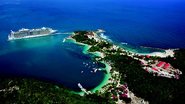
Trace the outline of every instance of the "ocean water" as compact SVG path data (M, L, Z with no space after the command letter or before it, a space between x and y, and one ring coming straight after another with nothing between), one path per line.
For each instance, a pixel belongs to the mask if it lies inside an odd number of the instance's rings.
M74 90L78 89L77 85L80 81L85 88L93 88L99 84L104 78L104 73L98 72L95 74L90 72L93 68L98 66L91 61L91 55L85 55L81 52L83 47L68 42L62 43L63 39L68 36L67 34L45 37L12 41L7 41L7 36L10 32L10 30L16 31L21 28L32 28L49 27L56 29L60 32L70 32L76 30L94 30L100 28L106 30L105 36L111 40L125 48L127 48L139 52L147 52L160 51L152 48L144 48L138 46L161 48L167 49L170 48L185 48L185 13L184 0L1 0L0 3L0 75L20 76L37 78L45 80L50 80L61 84ZM88 63L88 67L83 63ZM80 74L83 69L84 73ZM128 43L126 45L120 43Z

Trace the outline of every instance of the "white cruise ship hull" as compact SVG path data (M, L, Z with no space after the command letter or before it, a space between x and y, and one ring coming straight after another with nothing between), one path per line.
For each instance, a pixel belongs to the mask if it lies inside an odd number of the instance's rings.
M58 30L51 30L51 32L47 34L42 34L34 35L30 35L22 37L16 37L9 35L8 37L8 41L22 39L33 38L46 36L53 35L55 35L52 33L54 33Z

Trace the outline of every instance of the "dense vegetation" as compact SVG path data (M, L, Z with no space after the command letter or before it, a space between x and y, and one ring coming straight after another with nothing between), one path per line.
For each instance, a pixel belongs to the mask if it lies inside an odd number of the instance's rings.
M94 39L90 39L87 37L87 35L83 35L87 33L87 31L75 31L74 33L76 34L76 35L72 36L73 39L75 39L77 42L81 42L85 44L94 45L98 43ZM78 34L78 35L77 35Z
M112 103L106 98L105 98L98 96L95 94L87 96L82 97L79 95L71 93L69 90L61 86L59 86L49 83L43 82L36 80L31 79L13 78L10 79L6 78L1 78L0 81L0 104L105 104ZM18 90L14 89L12 90L8 90L14 87L13 86L18 88ZM5 91L1 91L4 89L5 89Z
M97 43L97 44L92 46L89 50L89 52L95 52L97 51L101 52L103 48L111 48L109 47L113 45L112 44L102 41L103 42Z
M104 59L108 60L112 60L113 63L114 61L114 70L118 70L122 75L122 81L126 81L128 83L129 89L135 93L137 97L138 96L144 98L144 99L149 101L152 104L184 104L185 88L184 90L185 82L185 77L183 74L182 77L181 75L179 80L174 79L170 79L161 77L155 77L152 75L144 71L141 66L139 61L133 59L125 55L126 56L123 55L121 56L117 54L113 55L109 55ZM183 73L184 74L185 72L185 50L180 50L175 52L177 53L175 55L176 59L174 62L174 58L170 58L160 59L171 63L171 64L177 68L179 68Z
M104 51L105 54L106 52L106 57L101 60L104 60L113 62L113 70L116 70L120 72L122 77L121 76L121 81L124 82L124 81L128 83L129 89L133 92L138 96L143 98L148 101L152 104L184 104L185 88L184 90L185 82L185 75L184 77L185 71L185 50L179 50L175 52L175 55L176 59L168 57L169 58L163 58L159 59L170 63L174 66L174 67L179 69L182 71L183 75L181 75L179 80L174 79L170 79L162 77L155 77L144 70L143 70L142 66L139 61L131 58L126 55L120 55L119 53L120 51L111 50L111 52L108 51L110 50L102 50L103 48L107 48L112 44L107 44L102 43L98 44L95 44L91 47L89 51L91 52L98 51ZM83 43L85 42L81 39L80 39L76 41L78 41ZM110 54L110 53L114 53L115 54ZM86 44L88 44L87 41Z

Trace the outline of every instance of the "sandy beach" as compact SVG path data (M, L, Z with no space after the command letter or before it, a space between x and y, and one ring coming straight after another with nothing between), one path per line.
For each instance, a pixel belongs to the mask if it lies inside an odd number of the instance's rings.
M174 57L174 50L176 49L167 49L169 50L165 50L165 52L156 52L144 54L142 53L138 53L136 54L142 55L146 55L155 56L163 58L170 56L170 57Z

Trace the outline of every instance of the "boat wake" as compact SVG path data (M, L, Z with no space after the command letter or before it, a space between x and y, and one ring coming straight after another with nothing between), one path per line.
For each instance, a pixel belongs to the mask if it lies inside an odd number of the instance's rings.
M70 35L74 32L65 32L61 33L63 32L58 32L53 34L59 35L62 34Z

